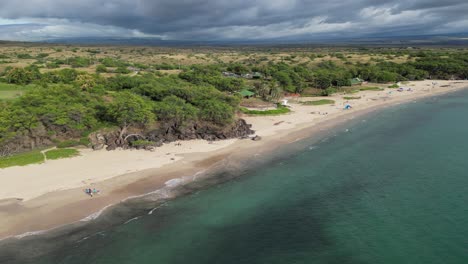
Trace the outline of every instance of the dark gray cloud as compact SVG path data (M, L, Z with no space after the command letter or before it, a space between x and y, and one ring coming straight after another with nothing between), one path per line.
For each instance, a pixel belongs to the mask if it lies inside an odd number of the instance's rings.
M169 39L205 39L209 40L228 39L313 38L336 36L361 36L444 33L455 33L463 31L468 27L468 2L464 0L414 0L410 1L398 0L357 0L353 1L335 0L249 0L93 0L69 1L65 0L17 0L0 2L0 37L8 35L9 38L36 38L80 36L153 36ZM1 24L23 24L20 31L13 31L11 26L1 28Z

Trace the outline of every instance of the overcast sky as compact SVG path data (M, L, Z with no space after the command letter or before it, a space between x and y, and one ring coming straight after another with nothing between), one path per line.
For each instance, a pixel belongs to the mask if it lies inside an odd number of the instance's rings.
M42 40L54 38L85 37L155 37L167 40L254 40L277 39L308 39L312 40L339 37L379 36L464 33L468 31L468 0L463 0L0 0L0 40Z

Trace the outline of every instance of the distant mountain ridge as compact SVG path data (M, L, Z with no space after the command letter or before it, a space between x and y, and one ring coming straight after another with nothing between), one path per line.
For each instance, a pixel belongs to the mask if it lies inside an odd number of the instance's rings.
M117 45L140 46L234 46L257 45L321 45L342 45L346 46L361 45L406 46L468 46L468 33L456 33L458 34L435 35L403 36L394 36L390 37L386 36L346 38L328 38L311 40L295 38L287 39L244 40L164 40L157 38L130 38L100 37L58 38L35 42L24 42L4 41L0 40L0 45L23 44L31 43L52 44L66 44L70 45L74 44L97 45Z

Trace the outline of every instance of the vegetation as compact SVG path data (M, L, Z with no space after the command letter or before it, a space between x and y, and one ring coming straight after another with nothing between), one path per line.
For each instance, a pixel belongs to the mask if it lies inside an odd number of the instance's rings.
M350 96L346 96L344 97L343 98L343 99L348 100L354 100L361 99L361 97L354 97Z
M138 48L120 47L79 48L70 46L41 47L19 46L0 49L0 110L0 157L53 144L63 148L89 144L88 134L103 128L118 134L117 145L135 146L145 142L141 135L151 130L161 130L167 133L178 133L187 128L194 129L224 131L236 121L238 112L253 115L273 115L289 113L290 109L283 107L266 111L248 110L239 106L242 99L239 91L246 90L254 92L258 100L265 101L265 105L277 103L285 94L325 96L341 91L351 94L360 91L382 91L376 86L397 88L397 82L427 79L468 79L468 51L462 48L458 49L436 48L429 49L383 48L300 48L290 49L282 47L254 48L198 48L200 50L153 47ZM351 86L353 77L376 84L371 87ZM307 103L312 105L333 104L333 100L320 100ZM359 98L347 96L346 101Z
M246 108L240 108L241 112L245 114L252 115L266 115L264 116L271 115L278 115L285 114L290 112L290 109L286 107L282 106L278 106L276 109L268 110L250 110Z
M306 105L315 105L313 106L322 105L335 104L335 101L333 100L325 99L321 99L323 100L311 101L305 101L301 102L301 104Z
M358 89L361 91L382 91L385 89L378 87L362 87Z
M146 140L136 140L131 142L131 145L135 147L143 147L150 146L154 145L154 142Z
M40 150L34 150L32 151L26 152L19 154L17 154L12 156L0 157L0 168L4 168L14 166L23 166L31 164L35 164L44 162L44 157Z
M49 160L55 160L64 158L68 158L73 157L79 155L79 151L75 149L68 148L66 149L56 149L45 152L46 158Z
M60 141L57 145L57 148L68 148L77 146L81 145L81 142L76 140L66 140L61 142Z
M36 86L34 85L24 85L26 86L21 85L17 85L5 83L0 83L0 101L3 100L10 100L18 97L22 95L29 90L34 88Z

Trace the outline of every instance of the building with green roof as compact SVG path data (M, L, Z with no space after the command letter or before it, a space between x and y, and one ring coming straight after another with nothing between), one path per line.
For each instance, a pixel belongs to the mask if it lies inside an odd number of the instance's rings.
M238 92L241 96L245 98L249 98L255 95L255 93L246 89L241 90L240 92Z
M361 85L363 82L364 81L359 78L354 78L350 80L351 84L351 85L355 86L353 85Z

